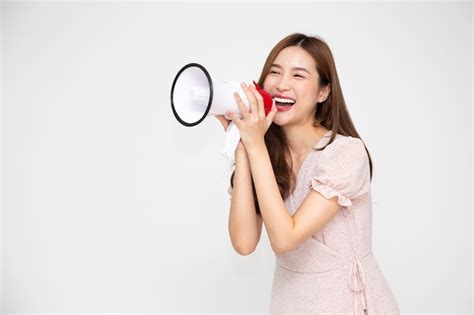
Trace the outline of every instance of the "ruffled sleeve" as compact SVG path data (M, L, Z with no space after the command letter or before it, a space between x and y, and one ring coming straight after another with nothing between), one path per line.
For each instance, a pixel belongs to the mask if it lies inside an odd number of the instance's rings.
M329 199L336 197L339 204L346 207L352 206L352 200L361 196L369 192L370 186L370 176L369 159L362 140L358 138L348 137L337 138L323 150L318 160L316 176L311 179L311 184L312 188L322 194L325 198Z

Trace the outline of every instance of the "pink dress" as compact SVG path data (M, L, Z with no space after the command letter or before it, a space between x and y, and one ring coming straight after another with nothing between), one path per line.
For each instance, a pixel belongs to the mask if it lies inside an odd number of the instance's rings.
M296 248L282 254L275 253L276 264L272 287L270 309L270 314L364 314L364 309L366 314L400 314L397 302L372 253L371 235L372 229L372 210L370 188L370 176L369 161L362 140L337 134L333 142L322 151L311 151L303 162L298 174L295 190L285 201L289 213L293 215L312 188L327 198L337 197L338 203L343 207L322 230L313 235ZM314 147L320 148L329 141L331 130Z

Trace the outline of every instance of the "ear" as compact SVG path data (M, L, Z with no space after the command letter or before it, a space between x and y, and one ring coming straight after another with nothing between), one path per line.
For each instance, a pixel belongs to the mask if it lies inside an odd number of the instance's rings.
M320 103L326 101L329 95L331 90L330 85L331 84L326 84L328 85L323 86L320 91L318 98L318 103Z

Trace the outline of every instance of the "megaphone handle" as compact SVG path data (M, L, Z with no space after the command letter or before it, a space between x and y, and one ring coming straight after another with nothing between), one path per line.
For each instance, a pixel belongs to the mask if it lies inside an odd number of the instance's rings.
M225 144L223 152L222 152L225 157L229 159L234 157L234 154L240 140L240 133L237 126L236 126L234 122L230 122L226 133Z

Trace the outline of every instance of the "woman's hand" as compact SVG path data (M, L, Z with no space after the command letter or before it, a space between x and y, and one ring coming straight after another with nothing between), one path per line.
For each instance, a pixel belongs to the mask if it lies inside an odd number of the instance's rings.
M215 115L215 116L220 122L223 126L224 130L227 132L228 127L231 122L231 120L226 119L224 115Z
M224 129L227 133L227 131L229 124L233 121L226 119L224 115L215 115L216 118L220 121L223 126ZM244 153L246 154L245 148L243 145L241 140L239 140L239 142L235 152L238 153Z
M259 92L258 92L253 84L248 86L243 82L241 86L250 104L250 112L237 92L233 93L243 118L241 118L235 113L231 112L227 112L226 115L231 118L239 130L241 137L241 141L247 149L262 142L264 143L264 136L273 121L274 117L277 112L275 102L273 102L271 111L265 116L263 99Z

